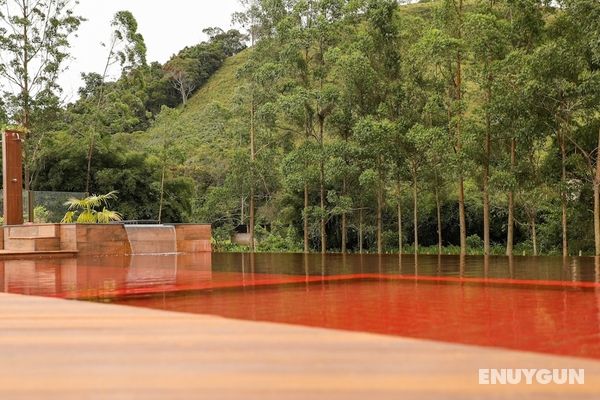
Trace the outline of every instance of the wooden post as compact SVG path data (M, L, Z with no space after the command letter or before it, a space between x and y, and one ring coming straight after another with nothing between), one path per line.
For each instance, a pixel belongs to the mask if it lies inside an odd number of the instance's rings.
M3 156L3 213L5 225L23 225L23 192L22 161L22 141L18 132L12 131L5 131L2 144Z

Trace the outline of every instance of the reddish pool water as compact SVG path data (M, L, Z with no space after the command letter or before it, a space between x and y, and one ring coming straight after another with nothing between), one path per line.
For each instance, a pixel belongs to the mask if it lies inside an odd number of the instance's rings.
M5 261L0 268L0 288L7 292L80 299L109 301L122 304L183 312L210 314L239 319L276 322L349 330L600 359L600 260L592 258L538 258L468 257L462 260L458 257L404 256L276 255L207 254L192 256L140 256L125 258L112 258L23 261Z

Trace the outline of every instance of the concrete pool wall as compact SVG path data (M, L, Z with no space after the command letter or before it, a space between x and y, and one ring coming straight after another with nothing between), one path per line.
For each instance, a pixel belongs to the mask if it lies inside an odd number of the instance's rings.
M173 246L166 246L167 242L175 243L175 251L187 253L211 252L211 226L198 224L183 224L146 226L140 225L133 229L123 224L92 225L82 224L34 224L30 225L6 226L0 231L0 249L4 254L11 253L19 254L24 253L38 254L59 252L68 253L76 253L83 256L94 255L124 255L135 254L131 247L146 254L159 253L164 253L166 247L172 250Z

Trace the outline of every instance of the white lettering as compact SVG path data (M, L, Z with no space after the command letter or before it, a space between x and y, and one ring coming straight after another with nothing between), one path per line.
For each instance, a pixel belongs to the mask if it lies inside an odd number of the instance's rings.
M483 384L487 385L490 384L490 370L488 369L479 369L479 384Z
M522 370L520 369L508 369L507 372L507 380L508 384L512 384L515 385L520 383L521 381L521 374Z
M568 376L568 370L566 369L553 369L553 383L556 384L564 384L567 382Z
M544 384L542 385L548 384L552 382L552 373L550 370L546 369L539 369L536 374L536 379L539 384Z
M570 369L569 372L569 384L575 384L575 381L576 383L581 385L585 384L585 370L583 369L574 370L576 369Z
M555 384L559 385L566 384L577 384L581 385L585 384L585 369L491 369L479 369L479 384L485 385L494 384L506 384L517 385L522 383L524 376L526 385L530 385L535 382L542 385Z
M534 369L523 369L522 371L525 376L526 382L526 384L531 385L533 382L533 377L535 374L536 370Z
M494 369L492 370L491 371L491 384L506 384L506 369Z

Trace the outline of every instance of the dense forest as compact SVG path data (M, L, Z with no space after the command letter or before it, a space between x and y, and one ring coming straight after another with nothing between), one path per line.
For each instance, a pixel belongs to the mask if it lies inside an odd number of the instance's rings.
M5 95L0 108L0 120L20 125L26 134L26 185L34 190L103 193L119 190L118 210L128 219L213 223L216 244L223 249L236 248L227 241L234 230L248 227L260 251L305 251L521 254L600 254L600 3L596 0L435 0L406 5L394 0L244 0L233 18L239 30L206 29L207 41L180 51L164 64L146 62L146 47L133 15L125 11L114 16L112 37L107 38L105 74L87 73L77 101L63 106L56 78L68 55L68 40L82 22L63 0L41 0L31 3L52 12L50 29L41 15L21 6L22 18L0 12L2 77L17 89ZM0 0L0 11L7 3L30 4L27 0ZM120 78L110 81L108 71L117 68Z

